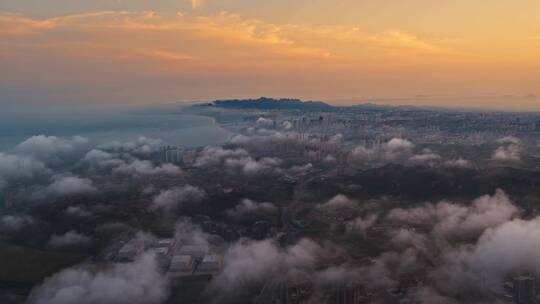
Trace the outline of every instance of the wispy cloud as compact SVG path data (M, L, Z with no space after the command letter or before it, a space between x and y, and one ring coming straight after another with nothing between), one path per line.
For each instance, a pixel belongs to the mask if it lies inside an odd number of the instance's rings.
M215 89L228 87L229 85L247 87L246 82L269 80L276 83L288 79L285 94L293 92L299 86L337 89L336 84L357 90L358 72L375 66L390 68L397 62L428 62L434 58L448 57L452 53L435 42L401 30L370 32L355 26L276 23L224 11L205 15L188 13L164 14L152 11L96 11L46 18L39 18L0 12L0 68L11 72L0 75L0 83L44 87L56 87L80 85L88 87L94 96L97 87L108 87L115 94L134 94L124 98L129 100L155 97L150 90L145 97L134 90L115 89L120 83L136 88L132 81L148 80L168 99L182 92L194 91L194 87L186 83L198 82L198 87L221 83ZM61 72L51 77L51 68ZM269 94L251 86L259 94ZM342 76L330 78L330 74ZM311 80L307 83L307 74ZM155 79L168 80L159 82ZM106 99L111 96L98 97Z
M194 9L198 8L205 4L206 0L191 0L191 4Z

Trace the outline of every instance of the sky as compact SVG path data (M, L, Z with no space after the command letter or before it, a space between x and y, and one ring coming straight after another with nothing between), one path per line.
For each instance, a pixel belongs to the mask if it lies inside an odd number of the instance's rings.
M540 0L275 0L271 1L239 0L0 0L0 102L3 107L47 107L55 105L132 105L249 97L291 97L347 104L370 101L390 103L519 110L540 110Z

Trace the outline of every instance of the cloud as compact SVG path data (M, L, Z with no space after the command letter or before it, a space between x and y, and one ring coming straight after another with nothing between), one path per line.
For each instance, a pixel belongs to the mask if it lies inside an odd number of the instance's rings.
M246 150L240 148L234 149L224 149L220 147L206 147L199 155L196 160L195 165L197 167L223 165L232 170L238 170L247 175L253 175L273 170L281 164L283 160L273 157L264 157L257 160L253 159ZM260 138L249 137L241 135L236 135L229 140L229 142L239 144L245 144L252 143Z
M92 269L83 266L64 270L46 279L43 284L32 290L28 302L32 304L68 304L72 303L89 304L99 303L104 304L155 304L162 303L168 297L168 282L160 273L157 266L155 257L150 254L144 254L133 263L125 264L117 264L99 269Z
M474 164L470 161L462 158L457 158L459 159L454 159L444 162L444 166L452 168L474 168Z
M347 223L347 230L350 232L355 233L359 233L365 236L369 228L371 228L377 221L380 215L376 214L371 214L365 217L358 217L355 219Z
M521 154L523 149L521 144L521 140L516 137L508 136L510 137L504 137L496 141L502 145L494 151L492 155L492 160L501 161L512 161L514 162L521 161Z
M392 151L403 150L408 150L414 148L414 144L410 141L405 139L397 138L392 138L387 144L386 142L386 147L387 149Z
M504 137L497 140L497 143L502 144L507 144L520 145L521 143L521 139L518 138L513 136L506 136L508 137Z
M255 160L250 157L244 157L239 159L229 158L225 160L225 166L229 168L239 168L244 174L249 175L253 175L269 171L279 166L282 162L280 159L272 157L264 157L258 160Z
M390 239L388 242L391 247L400 250L404 250L411 247L423 252L426 253L428 252L428 243L429 241L427 236L421 233L415 231L411 229L402 228L390 231Z
M196 9L200 7L206 3L206 0L191 0L191 4L193 9Z
M205 166L212 165L216 165L220 164L226 160L224 159L233 158L237 158L248 157L249 153L243 149L236 149L234 150L224 149L220 147L206 147L199 155L196 160L195 165L200 167Z
M540 248L540 236L537 232L540 228L540 221L536 218L528 221L519 219L511 220L491 229L487 229L481 236L476 244L455 248L444 253L441 266L434 271L432 275L436 281L438 289L452 295L474 294L484 290L500 290L504 282L510 275L524 271L538 277L540 273L540 260L536 253Z
M289 130L293 128L293 124L289 121L284 121L282 124L283 129L285 130Z
M432 166L437 163L441 160L441 156L437 154L433 153L425 153L423 154L418 154L413 156L409 158L409 162L415 165L425 165Z
M191 11L180 13L169 12L112 10L85 12L46 18L0 13L0 34L3 44L4 69L18 72L1 75L1 83L17 83L33 90L10 89L7 96L12 100L25 99L34 102L41 100L72 100L77 97L81 100L142 103L151 100L165 100L172 96L190 99L206 99L210 96L225 95L241 87L247 95L263 91L271 93L274 82L285 79L286 86L281 91L290 95L300 94L310 87L320 94L327 93L329 88L351 91L352 84L364 80L362 85L367 89L379 78L389 74L388 69L398 73L405 68L392 63L426 61L439 64L457 55L442 49L437 41L399 30L372 32L348 25L315 25L287 23L273 23L224 11L207 14ZM205 94L198 89L203 84L216 84L226 75L239 79L226 89L218 85L206 86ZM365 71L376 72L382 63L385 73L366 78ZM347 81L337 81L334 76L338 74L350 75ZM48 72L55 67L63 72L52 75ZM142 70L153 82L139 77ZM305 72L311 73L313 79L305 80ZM259 70L265 70L261 77L254 77ZM130 90L118 90L114 87L130 87ZM204 2L196 1L192 5L199 7ZM34 67L31 69L19 69L22 65ZM178 83L179 78L192 81ZM111 71L111 65L122 67ZM230 62L243 62L232 66ZM111 85L112 80L116 81L116 86ZM292 72L283 74L284 69ZM134 4L133 9L141 8Z
M89 142L86 138L79 136L72 137L71 139L64 139L53 136L37 135L29 138L14 148L16 152L25 155L31 156L37 159L60 158L69 156L76 152L80 152L88 146Z
M205 191L199 188L189 185L184 185L186 186L171 188L173 189L164 190L154 197L152 204L152 209L161 210L165 212L173 212L177 209L184 204L194 204L198 203L206 197Z
M152 162L145 160L135 160L129 163L124 163L113 169L113 172L121 174L132 175L178 175L182 174L182 170L176 166L172 164L164 164L159 166L155 166Z
M427 204L422 207L407 209L396 208L391 210L387 216L388 219L409 223L418 224L433 224L433 234L439 236L446 238L459 236L464 237L481 234L485 229L497 226L510 220L514 217L518 215L518 209L509 198L503 190L497 190L494 195L485 195L474 200L470 206L455 204L445 201L441 201L435 205L431 204Z
M194 245L200 245L209 248L210 244L211 235L207 233L203 232L200 226L196 225L188 218L182 218L176 222L175 229L175 239L185 244Z
M24 179L29 179L39 175L44 174L50 173L50 171L43 162L34 159L30 157L5 154L0 152L0 189L8 185L9 180Z
M355 161L359 161L364 162L368 160L374 155L374 151L363 146L357 146L351 151L349 155L349 159Z
M271 127L273 125L274 121L274 120L267 118L263 117L259 117L256 122L257 125L261 127Z
M69 206L69 207L65 209L64 213L69 216L77 217L82 218L91 216L93 214L89 211L80 206Z
M328 201L323 204L317 205L317 209L326 211L330 211L338 209L340 210L345 209L353 209L358 207L358 202L349 198L343 194L339 194L332 198Z
M375 48L390 50L394 49L415 50L424 53L449 53L440 47L422 40L418 37L407 32L396 30L374 33L369 33L350 26L312 26L297 24L273 24L257 19L245 18L237 14L222 11L216 14L197 17L185 14L177 14L173 17L160 15L153 11L130 12L126 11L95 11L42 19L10 14L0 14L0 23L11 30L0 33L16 36L22 36L29 33L38 34L50 34L67 27L83 30L92 25L96 27L110 27L113 31L128 30L139 30L168 31L179 32L186 35L186 31L195 26L203 36L209 35L218 29L222 29L222 37L235 41L244 40L249 44L260 43L269 46L275 45L282 46L287 53L326 56L331 52L328 48L333 47L328 43L333 41L335 45L347 42L354 48L370 46ZM191 4L194 9L198 8L205 4L207 0L192 0ZM151 51L166 51L158 48Z
M97 149L92 149L85 155L83 160L88 163L101 167L111 167L118 166L124 163L124 161L115 157L113 154Z
M91 180L87 178L83 178L75 176L63 175L57 175L53 177L53 183L48 186L46 190L55 194L65 195L80 194L84 194L97 192L97 188L93 184Z
M415 146L412 142L406 139L398 138L394 138L389 141L379 146L376 146L372 148L367 148L363 146L358 146L351 150L348 157L349 161L361 163L365 163L373 160L387 162L403 161L411 154L412 150ZM421 161L426 159L427 155L421 156L413 157L412 161Z
M506 146L502 146L496 149L493 154L492 157L493 160L504 161L520 161L521 159L521 152L522 150L520 146L511 144L511 145Z
M244 199L233 209L227 210L226 213L229 217L237 219L241 219L246 216L253 214L257 214L262 213L262 214L273 213L277 211L277 208L272 203L266 202L259 203L249 199Z
M456 300L442 295L438 293L438 291L429 286L423 286L418 288L414 288L408 291L406 298L407 301L412 301L413 303L424 304L438 303L439 304L456 304L460 303Z
M300 175L305 174L310 171L314 168L313 164L309 163L307 163L307 164L299 166L293 166L287 170L290 173L295 175L300 174Z
M300 133L291 131L282 132L273 130L269 130L264 128L251 128L249 131L250 136L241 135L237 135L233 136L230 140L231 143L242 145L250 145L258 147L261 145L274 145L277 143L289 143L293 145L301 143L311 143L308 139Z
M15 232L27 226L32 224L34 221L32 217L28 215L5 215L0 217L0 232L8 233L13 232Z
M251 138L247 136L241 134L237 134L233 136L229 139L229 141L230 143L235 144L245 144L250 142L251 140Z
M296 244L285 249L281 249L272 240L256 241L240 241L227 250L224 256L224 270L214 280L214 285L225 291L228 290L233 291L248 284L259 282L275 278L284 279L298 275L314 266L320 260L320 256L324 251L323 247L316 243L308 239L302 239Z
M313 280L315 284L325 287L325 286L329 286L333 287L338 286L346 286L354 282L356 283L362 280L362 275L358 268L343 266L332 266L314 274ZM314 303L320 303L315 301Z
M84 235L72 230L65 233L66 234L59 235L53 234L50 238L47 245L50 248L65 248L80 247L84 247L88 246L91 242L90 238Z

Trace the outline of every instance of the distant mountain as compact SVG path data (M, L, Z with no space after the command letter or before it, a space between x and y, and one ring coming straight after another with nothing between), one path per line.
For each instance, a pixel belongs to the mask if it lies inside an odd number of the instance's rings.
M221 100L217 100L212 103L215 107L230 108L238 108L261 109L287 109L310 110L333 110L332 106L323 102L317 101L304 101L297 99L277 99L263 97L256 99L243 99Z
M364 103L347 106L335 106L319 101L303 101L299 99L283 98L278 99L261 97L257 99L238 99L218 100L211 102L202 103L194 105L196 107L209 107L213 106L221 108L240 109L260 109L264 110L273 109L319 111L363 111L374 112L397 111L433 111L437 112L442 111L474 111L470 109L455 109L431 106L397 105L389 105L373 103Z

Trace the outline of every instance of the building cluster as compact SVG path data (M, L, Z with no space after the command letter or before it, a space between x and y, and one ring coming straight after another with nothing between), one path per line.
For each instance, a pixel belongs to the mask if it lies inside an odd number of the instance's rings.
M413 110L401 110L396 108L392 110L374 111L356 109L349 109L345 111L321 112L304 113L300 116L283 116L275 118L279 121L278 126L286 125L288 131L293 131L302 134L341 134L350 141L361 143L363 140L367 146L393 137L412 137L429 142L433 141L434 135L439 143L442 140L460 143L464 143L473 134L488 134L493 136L514 135L531 135L540 133L540 116L528 113L499 113L447 111Z
M372 303L375 295L366 290L361 284L345 283L337 286L327 287L316 286L312 283L307 281L303 282L286 281L282 282L268 282L262 289L260 293L255 300L255 304L305 304L314 303L314 299L317 299L316 303L339 304L357 304Z
M113 261L122 263L133 262L139 255L148 250L152 250L155 254L158 265L172 278L203 275L214 275L219 273L222 268L222 255L212 251L208 245L193 244L185 243L181 240L174 238L151 240L147 240L140 238L133 238L124 244L118 251Z
M162 163L170 163L178 165L192 164L195 160L197 156L198 149L194 148L188 148L177 146L173 146L167 145L169 146L164 146L160 147L159 154L159 161Z

